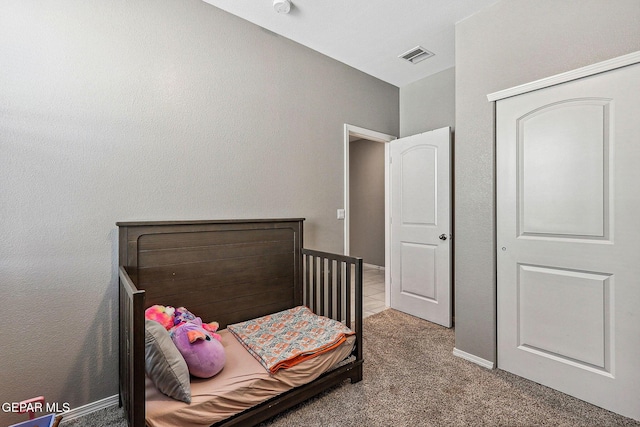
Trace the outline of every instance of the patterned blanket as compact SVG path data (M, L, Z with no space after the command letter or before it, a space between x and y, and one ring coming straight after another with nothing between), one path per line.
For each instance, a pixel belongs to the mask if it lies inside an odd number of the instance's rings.
M227 326L227 328L250 353L272 374L281 369L287 368L335 348L344 342L347 337L354 334L349 328L337 321L314 314L310 309L304 306L299 306L284 311L259 318Z

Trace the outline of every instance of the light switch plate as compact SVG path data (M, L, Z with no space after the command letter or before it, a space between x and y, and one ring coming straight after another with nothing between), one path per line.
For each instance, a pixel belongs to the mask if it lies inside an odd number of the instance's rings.
M345 218L345 209L337 209L337 219L342 220L346 219Z

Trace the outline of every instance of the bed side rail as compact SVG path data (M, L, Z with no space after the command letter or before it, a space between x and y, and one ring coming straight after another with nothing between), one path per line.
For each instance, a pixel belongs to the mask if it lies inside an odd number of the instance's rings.
M119 404L123 406L129 427L144 427L145 419L145 383L144 362L145 356L144 313L144 290L138 290L125 268L120 266L119 273Z
M363 290L362 286L363 274L363 262L362 258L348 256L307 249L302 249L303 259L303 296L305 305L317 314L328 317L341 322L356 332L356 354L357 360L362 360L362 329L363 307Z

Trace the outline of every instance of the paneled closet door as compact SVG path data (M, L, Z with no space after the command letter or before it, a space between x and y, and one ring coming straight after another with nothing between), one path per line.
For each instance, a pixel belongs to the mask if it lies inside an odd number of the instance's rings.
M497 101L497 195L498 367L629 417L640 420L640 99L640 63Z

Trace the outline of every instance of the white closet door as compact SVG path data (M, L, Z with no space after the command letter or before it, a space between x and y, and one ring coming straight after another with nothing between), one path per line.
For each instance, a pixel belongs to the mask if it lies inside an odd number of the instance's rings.
M498 367L629 417L640 419L640 63L497 101L497 191Z

